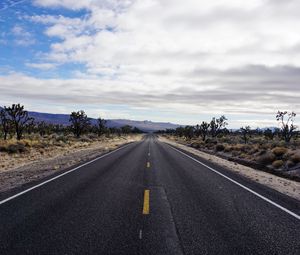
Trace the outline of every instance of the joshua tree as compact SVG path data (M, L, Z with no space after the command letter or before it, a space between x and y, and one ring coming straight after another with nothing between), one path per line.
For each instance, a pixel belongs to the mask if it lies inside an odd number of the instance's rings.
M34 121L34 119L30 117L29 116L27 111L25 109L24 111L24 106L22 106L19 104L13 104L12 106L8 107L4 106L4 109L9 117L14 128L17 136L17 140L21 140L23 133L27 125L28 124Z
M202 139L204 142L208 134L210 125L209 123L203 121L201 125L200 126L200 132L201 132L200 134L202 138Z
M100 136L104 134L106 130L106 126L105 126L107 122L106 120L102 119L99 117L97 120L97 132L98 136Z
M202 125L196 125L195 132L197 136L201 136L203 141L205 141L206 138L209 132L209 130L210 124L206 122L203 121L201 124Z
M75 136L78 138L82 135L82 133L88 129L90 125L90 120L87 116L83 110L80 111L71 113L69 121L71 122L71 129Z
M283 111L278 111L277 115L276 116L277 121L279 121L281 126L281 132L283 139L284 137L285 142L289 143L295 132L294 132L297 128L294 124L294 120L296 116L296 113L292 112L288 113L287 111L281 112Z
M212 137L215 137L225 129L228 124L226 121L227 121L227 119L223 114L220 118L216 119L215 117L211 120L210 124L210 128Z
M241 127L240 130L242 134L243 139L245 144L247 144L249 140L249 135L250 137L251 130L250 126L244 126L246 127Z
M11 126L11 122L8 116L6 111L3 109L1 109L0 112L0 123L2 127L4 141L5 140L7 139L7 136L10 131Z

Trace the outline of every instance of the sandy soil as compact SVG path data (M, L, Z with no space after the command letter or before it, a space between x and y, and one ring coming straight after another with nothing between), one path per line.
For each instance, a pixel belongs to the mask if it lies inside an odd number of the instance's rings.
M85 143L79 142L72 145L63 147L55 146L47 148L46 150L32 149L28 153L16 154L10 155L6 153L0 153L0 192L6 191L32 181L41 179L58 171L61 171L79 163L99 156L104 153L112 150L124 144L135 141L138 141L142 139L142 135L131 135L133 136L117 137L109 139L106 138L101 141L97 141L92 143Z
M189 152L202 158L213 162L229 170L242 175L254 181L267 186L289 196L290 196L300 201L300 183L295 181L285 179L262 171L256 170L252 168L226 160L216 156L205 153L193 148L183 145L171 140L167 139L164 137L159 137L159 140L163 142L168 143Z

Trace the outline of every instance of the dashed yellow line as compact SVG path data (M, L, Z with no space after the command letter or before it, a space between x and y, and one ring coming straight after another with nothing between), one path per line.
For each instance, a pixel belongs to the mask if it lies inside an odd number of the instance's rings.
M150 190L145 190L144 193L144 200L143 209L143 213L144 215L148 215L149 214L150 206L149 201L150 203Z
M147 162L147 168L150 168L150 162Z

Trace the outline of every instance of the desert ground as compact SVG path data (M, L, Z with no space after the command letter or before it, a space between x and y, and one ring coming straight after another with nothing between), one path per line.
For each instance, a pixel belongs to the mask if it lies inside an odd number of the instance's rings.
M115 149L125 144L141 140L143 135L130 135L114 136L108 137L104 136L98 137L92 134L83 136L79 140L71 136L59 136L55 134L42 138L35 136L19 141L13 139L0 142L0 192L7 191L25 184L32 181L36 181L52 174L72 167L81 163L97 157L105 153Z

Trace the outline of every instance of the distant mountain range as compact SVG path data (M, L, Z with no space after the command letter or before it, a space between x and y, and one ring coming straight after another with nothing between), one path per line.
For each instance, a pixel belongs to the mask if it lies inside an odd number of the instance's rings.
M110 119L108 120L107 121L107 127L116 127L118 128L127 125L131 125L129 126L135 127L146 132L151 132L159 130L172 129L174 129L180 126L180 125L170 123L166 122L154 122L146 120L144 121L138 121L123 119ZM33 112L29 112L29 115L34 118L37 122L44 121L48 123L54 124L69 125L69 116L71 115L65 114L53 114L47 113ZM92 124L96 124L96 119L91 119Z
M114 127L118 128L127 125L138 128L139 129L146 132L154 132L159 130L174 129L178 128L179 127L183 125L180 125L167 122L154 122L146 120L142 121L137 121L125 119L108 119L107 122L106 126L109 127ZM38 122L45 121L46 123L66 125L69 125L69 114L55 114L47 113L33 112L29 112L29 115L34 118L36 122ZM274 132L275 128L277 127L266 127L264 128L260 128L261 131L265 131L266 129L270 129ZM95 125L97 120L92 118L90 122ZM231 129L232 131L236 131L240 129ZM1 111L2 107L0 107Z

